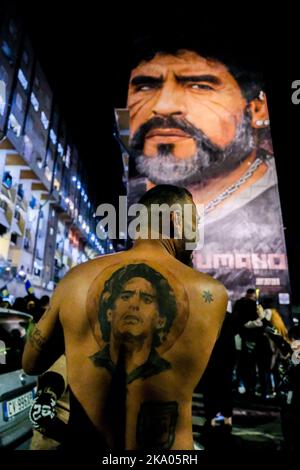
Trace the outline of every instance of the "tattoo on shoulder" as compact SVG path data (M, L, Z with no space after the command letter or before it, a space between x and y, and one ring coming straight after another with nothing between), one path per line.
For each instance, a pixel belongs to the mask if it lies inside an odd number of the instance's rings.
M136 437L139 449L156 450L170 449L174 443L175 437L175 433L178 415L178 403L174 401L168 402L146 402L142 403L139 413L137 423Z
M212 294L209 290L204 290L202 296L205 302L206 303L210 303L214 301L214 298Z
M45 345L47 341L45 337L42 334L38 327L35 327L31 334L29 336L29 340L31 344L36 350L40 351L45 348Z

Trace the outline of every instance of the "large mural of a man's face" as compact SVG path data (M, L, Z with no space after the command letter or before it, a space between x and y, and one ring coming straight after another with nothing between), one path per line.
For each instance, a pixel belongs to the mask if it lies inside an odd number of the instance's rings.
M204 182L232 170L252 152L255 147L255 137L254 128L262 124L267 116L267 110L264 98L247 101L237 81L225 65L215 60L209 60L192 51L182 50L175 55L158 53L150 61L141 61L131 73L128 95L128 105L130 116L130 147L136 161L136 166L139 173L146 176L155 184L168 183L186 186L190 184Z
M171 34L161 37L158 32L138 39L134 46L128 92L127 107L129 111L129 202L136 202L146 190L157 184L171 184L188 188L201 211L201 244L193 254L193 267L214 276L226 286L234 300L243 294L246 288L253 285L262 286L266 294L281 292L289 292L289 284L275 162L273 151L267 102L261 67L256 57L254 44L253 51L245 50L245 54L238 54L234 44L215 42L213 35L194 36L193 32L185 32L175 37Z

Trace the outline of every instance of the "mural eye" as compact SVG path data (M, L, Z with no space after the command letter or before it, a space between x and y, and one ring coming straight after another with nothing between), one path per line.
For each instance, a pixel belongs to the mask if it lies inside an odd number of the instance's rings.
M121 294L121 299L124 300L128 300L129 299L131 295L128 293L125 293Z
M149 85L142 85L139 87L137 87L137 91L147 91L151 89L152 87Z
M153 299L152 301L152 297L144 296L144 298L143 299L146 304L148 304L152 303Z
M196 84L194 83L195 84L191 84L190 88L194 90L212 90L214 89L210 86L209 85L200 83Z
M154 81L153 83L151 82L146 82L138 84L135 86L135 90L138 92L146 92L150 90L160 88L162 83Z

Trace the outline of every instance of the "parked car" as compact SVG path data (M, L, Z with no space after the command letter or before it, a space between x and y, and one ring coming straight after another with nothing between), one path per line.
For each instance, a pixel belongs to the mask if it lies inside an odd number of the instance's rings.
M28 414L29 408L34 398L36 391L36 383L37 377L26 375L22 369L21 360L26 337L26 332L30 324L32 317L28 314L9 309L0 308L0 449L24 449L28 448L32 434L32 428Z

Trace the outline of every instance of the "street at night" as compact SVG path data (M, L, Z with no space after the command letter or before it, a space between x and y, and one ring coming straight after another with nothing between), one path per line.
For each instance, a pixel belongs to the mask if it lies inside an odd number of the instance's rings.
M297 277L300 267L300 231L297 217L300 87L294 44L295 22L288 12L256 13L232 14L227 6L216 11L195 4L167 7L121 5L104 11L91 4L63 5L56 1L40 4L12 1L0 4L0 450L37 460L50 455L82 458L86 455L111 456L167 453L225 456L262 452L268 455L289 455L298 451L300 408L300 294ZM279 32L282 24L290 25L284 38Z

